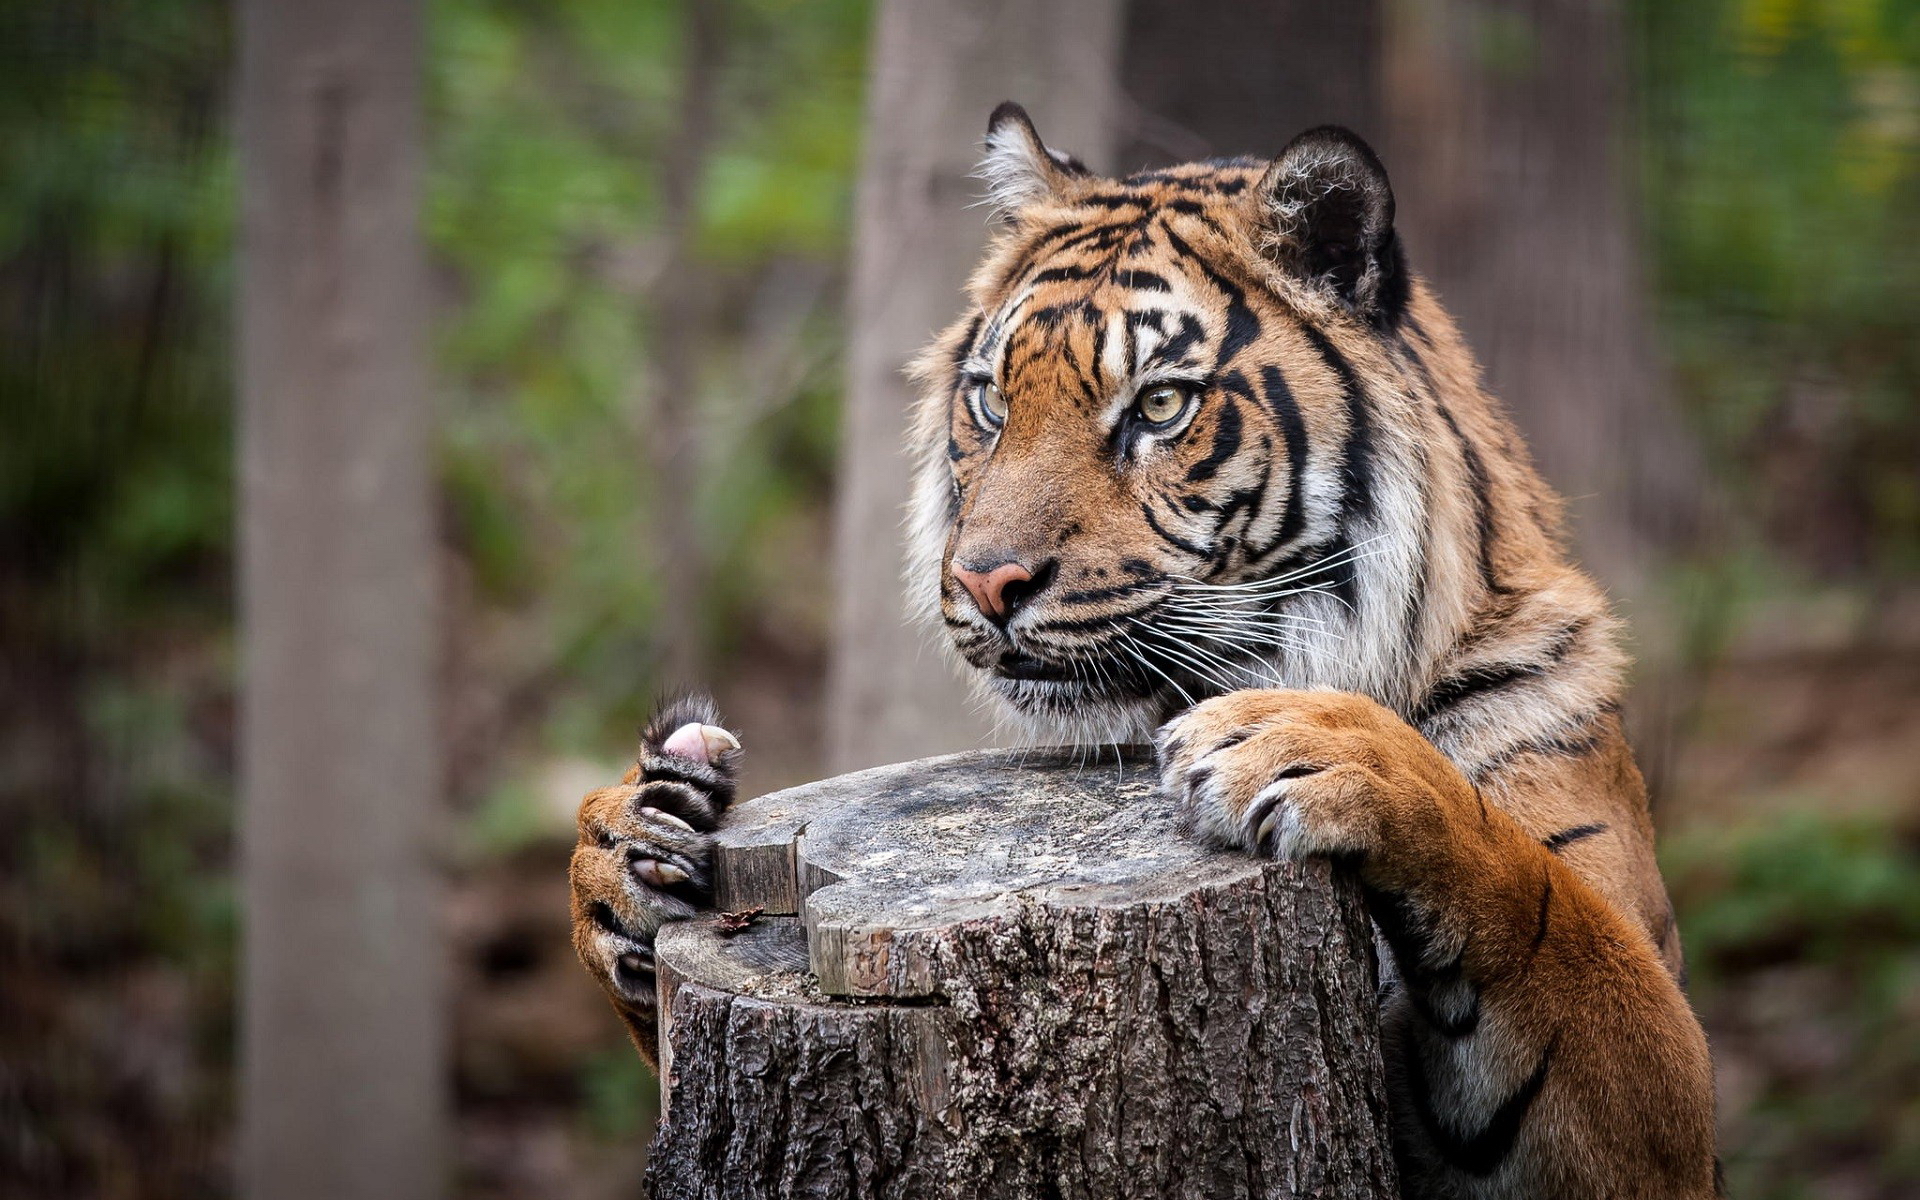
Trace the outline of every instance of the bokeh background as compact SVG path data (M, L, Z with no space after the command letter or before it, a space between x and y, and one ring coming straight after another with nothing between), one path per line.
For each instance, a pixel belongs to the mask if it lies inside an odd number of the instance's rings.
M1133 167L1210 153L1273 152L1305 124L1339 119L1375 141L1395 178L1411 258L1458 311L1555 482L1571 495L1581 547L1634 617L1642 666L1634 713L1701 1015L1713 1041L1732 1194L1750 1197L1920 1197L1920 1L1899 0L1356 0L1355 4L1125 2L1096 37L1017 48L1040 81L1058 54L1109 134L1095 165ZM1003 3L967 3L984 31L968 44L915 44L912 21L866 0L432 0L425 13L422 229L431 272L443 878L452 1192L470 1197L631 1195L654 1112L654 1086L566 944L564 867L577 797L619 773L652 697L678 679L707 680L749 739L751 791L811 778L851 761L842 583L858 576L834 542L836 483L871 467L847 396L853 249L886 233L855 200L864 147L914 137L901 106L868 106L877 74L990 53ZM6 0L0 27L0 1196L213 1197L233 1190L239 907L236 897L236 266L235 17L219 0ZM947 219L982 237L985 214L957 196Z

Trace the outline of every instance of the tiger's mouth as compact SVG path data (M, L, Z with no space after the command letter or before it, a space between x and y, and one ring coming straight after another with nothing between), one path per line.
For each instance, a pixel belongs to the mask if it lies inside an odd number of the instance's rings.
M1068 682L1075 681L1075 674L1068 665L1043 659L1016 649L1009 649L1001 654L991 668L993 674L1004 679L1022 681Z

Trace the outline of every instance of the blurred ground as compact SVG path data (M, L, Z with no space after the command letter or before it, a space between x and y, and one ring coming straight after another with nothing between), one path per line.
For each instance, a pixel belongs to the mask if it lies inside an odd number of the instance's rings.
M1829 635L1810 644L1741 647L1707 673L1669 794L1656 814L1662 830L1662 861L1688 948L1691 998L1706 1025L1714 1055L1725 1163L1732 1196L1891 1198L1920 1195L1920 771L1920 624L1911 608L1862 637ZM1802 634L1821 625L1818 615L1800 612Z

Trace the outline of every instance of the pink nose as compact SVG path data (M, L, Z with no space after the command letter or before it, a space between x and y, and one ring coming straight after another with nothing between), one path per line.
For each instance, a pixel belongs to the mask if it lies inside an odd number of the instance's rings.
M1025 597L1029 589L1022 587L1034 578L1032 572L1018 563L1006 562L982 571L971 570L955 562L952 567L952 574L970 593L982 614L996 622L1004 622Z

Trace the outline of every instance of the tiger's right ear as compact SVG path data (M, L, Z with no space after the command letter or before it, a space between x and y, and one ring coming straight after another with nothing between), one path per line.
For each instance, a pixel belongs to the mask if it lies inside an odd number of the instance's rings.
M1048 148L1041 140L1028 114L1019 104L1009 101L1001 103L990 116L985 142L986 153L974 175L987 183L987 199L1001 218L1009 218L1022 207L1058 194L1068 180L1089 176L1089 169L1074 157Z
M1394 228L1394 199L1387 175L1371 148L1352 131L1327 125L1297 136L1271 165L1255 191L1260 210L1262 251L1277 267L1334 297L1354 312L1374 320L1391 320L1404 300L1405 273Z

